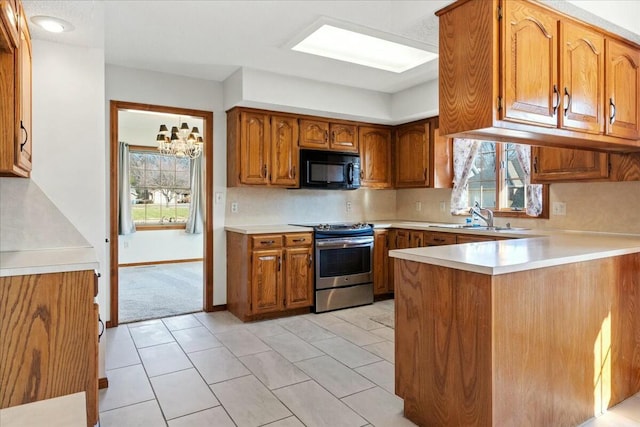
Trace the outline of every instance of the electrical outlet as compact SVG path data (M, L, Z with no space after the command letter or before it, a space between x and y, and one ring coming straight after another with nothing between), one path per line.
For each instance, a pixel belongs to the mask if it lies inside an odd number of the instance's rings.
M415 210L418 212L420 212L422 208L422 203L420 201L416 201L415 204Z
M446 210L446 202L444 201L440 201L440 210L441 212L445 212Z
M351 212L352 208L352 203L349 201L347 201L346 204L346 212Z
M232 202L231 205L231 212L234 213L238 213L238 202Z
M129 242L128 241L125 241L123 242L123 246L126 250L129 246Z
M216 192L215 195L215 204L217 205L221 203L223 199L223 193L221 192Z
M566 203L564 202L553 202L552 205L552 214L558 216L562 216L566 215Z

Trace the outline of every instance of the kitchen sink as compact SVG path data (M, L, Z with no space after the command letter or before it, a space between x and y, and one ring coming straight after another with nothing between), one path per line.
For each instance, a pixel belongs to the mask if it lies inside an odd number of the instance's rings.
M530 229L524 228L513 227L509 227L491 226L493 227L485 226L470 225L460 224L445 224L437 225L433 224L428 227L439 228L444 228L465 229L481 231L524 231Z

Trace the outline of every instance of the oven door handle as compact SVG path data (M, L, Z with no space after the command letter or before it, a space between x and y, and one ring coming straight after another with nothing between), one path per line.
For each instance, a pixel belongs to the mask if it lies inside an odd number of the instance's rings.
M325 239L316 240L316 247L323 248L339 248L361 246L365 246L373 244L374 238L372 237L355 237L351 238L347 238Z

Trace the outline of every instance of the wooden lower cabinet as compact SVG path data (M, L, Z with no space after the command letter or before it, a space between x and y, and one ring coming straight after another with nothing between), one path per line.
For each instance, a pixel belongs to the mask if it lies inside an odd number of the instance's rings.
M87 407L87 426L94 426L98 421L98 311L94 299L97 290L94 271L68 272L4 277L0 279L0 409L85 391Z
M404 399L404 415L419 426L576 426L640 391L640 317L634 314L640 305L639 278L640 253L504 274L494 276L394 258L396 282L396 326L395 393Z
M374 244L373 267L373 273L374 295L381 295L393 292L393 283L390 279L390 259L388 255L389 247L389 230L374 230Z
M251 235L232 232L227 232L227 308L242 321L256 320L265 317L273 317L291 310L307 308L313 306L313 242L312 233L298 233Z

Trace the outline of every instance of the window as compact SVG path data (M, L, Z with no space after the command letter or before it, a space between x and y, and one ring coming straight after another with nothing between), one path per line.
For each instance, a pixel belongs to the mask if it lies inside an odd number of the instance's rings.
M471 169L468 176L466 206L471 207L477 202L484 208L490 208L499 216L517 216L524 215L527 207L527 199L531 194L528 190L526 182L528 181L527 173L518 157L518 151L530 153L530 147L525 145L517 146L519 144L481 141L476 155L471 164ZM543 185L542 192L542 200L543 212L540 217L546 217L546 207L548 203L547 188ZM525 161L529 162L530 155L527 155ZM466 200L462 200L463 205Z
M189 216L190 194L190 159L160 154L154 148L133 146L130 149L130 175L132 214L136 227L153 226L169 227L177 226L183 229Z

